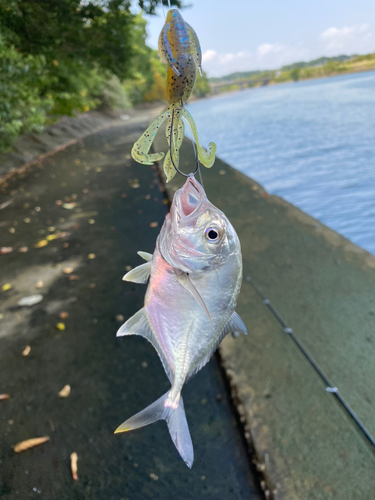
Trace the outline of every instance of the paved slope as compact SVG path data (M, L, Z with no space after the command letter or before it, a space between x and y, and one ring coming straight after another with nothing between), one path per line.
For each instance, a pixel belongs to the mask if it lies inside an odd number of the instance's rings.
M113 435L114 429L125 419L148 405L167 390L168 382L158 357L151 345L140 337L116 339L115 334L122 321L115 316L129 317L142 307L145 286L121 282L126 266L136 266L143 261L135 254L139 250L153 252L155 240L168 209L156 171L131 162L129 153L132 144L145 128L140 119L92 135L36 165L28 172L15 179L0 192L0 246L13 248L12 252L0 255L1 274L0 291L0 394L9 393L10 399L0 402L0 497L5 500L40 498L48 500L88 499L92 500L203 499L249 500L259 498L242 438L232 413L222 378L215 359L190 382L184 392L185 407L195 448L196 459L192 471L187 468L175 451L164 421L125 435ZM48 435L50 442L16 455L11 447L24 439ZM43 301L29 308L17 307L18 299L37 293L43 294ZM69 458L72 451L78 454L78 481L72 481ZM71 394L66 400L56 395L66 384L71 385ZM32 350L26 358L20 355L27 344ZM60 321L66 325L63 332L55 327ZM11 289L1 292L1 286L11 284ZM60 312L68 312L68 318L59 319Z

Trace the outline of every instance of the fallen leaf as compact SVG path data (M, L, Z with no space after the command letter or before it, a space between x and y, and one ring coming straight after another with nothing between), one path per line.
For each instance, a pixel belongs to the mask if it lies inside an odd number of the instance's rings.
M12 287L12 285L8 283L6 285L5 283L2 287L2 291L7 291L11 289Z
M19 251L21 253L26 253L28 251L28 247L26 246L19 248L18 252Z
M150 200L151 196L152 195L148 194L146 196L145 194L145 199L148 200Z
M16 233L15 232L15 228L12 227L7 230L12 234Z
M30 223L31 221L31 219L29 218L25 218L23 219L24 223Z
M57 235L51 234L52 235L47 235L46 238L47 241L52 241L56 239L57 237Z
M35 247L33 248L41 248L46 246L47 244L48 246L48 240L46 239L42 239L44 240L41 240L33 246Z
M69 247L69 243L65 242L63 244L63 248L68 248Z
M31 350L31 347L28 345L27 345L22 352L21 355L25 357L28 356Z
M69 280L72 281L76 281L80 279L79 276L75 275L71 275L70 277L69 275Z
M35 287L38 288L38 289L43 287L43 282L42 280L38 280L36 283Z
M65 203L61 206L65 209L70 210L75 208L77 204L78 203L72 202L70 203Z
M149 225L149 227L154 228L158 226L158 222L151 222Z
M44 443L50 440L50 439L47 435L46 437L34 438L23 441L14 446L14 452L18 453L29 449Z
M56 328L60 331L64 331L65 329L65 324L61 322L60 322L56 324Z
M91 254L88 254L87 258L91 260L94 259L95 259L96 255L93 253L89 253Z
M115 316L115 319L120 322L124 321L124 316L120 314L119 314Z
M59 314L59 318L61 319L65 319L69 316L68 312L62 312Z
M93 211L89 212L85 212L75 213L70 217L73 219L81 218L92 217L98 215L98 212L96 211Z
M0 401L9 399L10 398L9 394L0 394Z
M66 267L68 268L64 268L63 271L64 274L70 274L72 273L74 269L71 267Z
M1 247L0 250L0 255L7 254L7 253L11 253L13 251L13 247Z
M78 476L77 473L78 469L77 466L78 456L76 452L73 452L70 456L72 476L74 480L78 480Z
M90 219L89 218L88 223L92 225L93 224L95 224L95 220L94 219Z
M4 202L1 204L0 205L0 210L4 209L5 208L10 205L13 201L11 198L10 200L8 200Z
M37 206L35 208L34 206L34 210L37 212L40 212L41 211L41 207Z
M3 319L4 316L1 312L0 315L0 320Z
M37 304L43 300L43 296L40 294L36 294L34 295L33 295L21 298L18 302L18 305L21 306L25 306L30 307L36 304Z
M56 200L55 203L56 205L61 206L63 204L62 200Z
M62 398L67 398L70 394L71 390L71 386L69 385L65 385L60 391L58 394L59 397Z
M219 173L219 175L225 175L226 173L226 171L224 170L220 170Z
M129 265L128 264L125 268L126 271L130 271L132 268L133 267Z
M89 189L85 188L83 188L82 191L83 194L88 194L89 193Z
M147 368L148 367L148 363L144 361L141 363L141 365L143 368Z
M51 232L53 232L57 229L53 226L49 226L51 227L48 227L48 231Z

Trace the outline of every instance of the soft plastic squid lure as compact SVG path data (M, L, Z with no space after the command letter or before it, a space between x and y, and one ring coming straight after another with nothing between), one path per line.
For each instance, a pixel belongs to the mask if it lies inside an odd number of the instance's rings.
M158 51L162 62L168 64L167 77L167 94L168 108L159 115L146 130L132 148L132 157L138 162L149 166L165 157L163 166L168 182L174 177L179 165L179 150L182 144L184 136L184 118L188 124L195 140L198 158L203 165L208 168L212 166L215 160L216 143L210 142L207 151L200 145L196 125L191 115L184 107L192 92L196 79L197 68L201 71L201 50L198 38L194 30L183 19L177 9L169 9L165 24L160 34ZM149 152L158 130L167 118L166 134L169 150L165 156L163 152L151 154Z

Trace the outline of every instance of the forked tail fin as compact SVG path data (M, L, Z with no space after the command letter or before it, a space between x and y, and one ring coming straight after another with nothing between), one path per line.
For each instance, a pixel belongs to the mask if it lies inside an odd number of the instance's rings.
M116 429L115 433L127 432L147 425L159 420L166 420L171 437L178 451L188 467L191 468L194 460L194 454L192 442L186 418L182 397L180 399L176 409L164 405L168 398L169 390L166 394L140 412L128 419Z

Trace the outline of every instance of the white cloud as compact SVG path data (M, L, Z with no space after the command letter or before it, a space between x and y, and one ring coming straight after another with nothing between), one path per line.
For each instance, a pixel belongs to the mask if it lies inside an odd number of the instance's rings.
M326 54L330 55L347 54L371 52L375 50L375 33L371 29L369 24L362 24L342 28L330 27L321 34L320 38L324 45Z
M219 53L210 49L203 53L203 67L209 76L220 76L238 71L247 71L263 69L275 69L287 64L308 58L309 56L309 51L302 47L293 47L284 45L277 43L273 44L267 43L263 43L258 46L254 52L242 51L235 53Z

